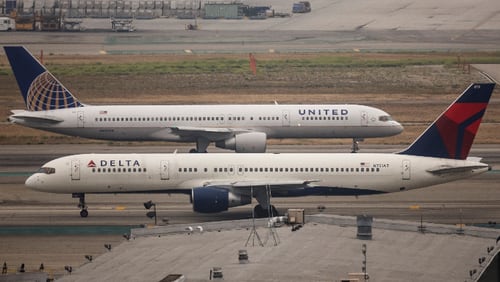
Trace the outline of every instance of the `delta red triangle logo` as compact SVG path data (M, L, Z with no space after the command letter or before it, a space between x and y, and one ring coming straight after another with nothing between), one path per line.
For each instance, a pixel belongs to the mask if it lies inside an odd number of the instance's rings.
M91 159L87 166L90 167L96 167L96 165L94 161L92 160Z

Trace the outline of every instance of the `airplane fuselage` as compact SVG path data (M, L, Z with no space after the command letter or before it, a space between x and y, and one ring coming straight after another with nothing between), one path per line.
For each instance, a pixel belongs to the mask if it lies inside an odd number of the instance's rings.
M246 154L236 157L231 154L215 153L206 155L192 154L86 154L63 157L52 161L44 165L40 172L34 174L25 182L29 187L40 191L58 193L109 193L132 192L173 192L190 193L191 189L198 187L214 186L243 191L251 186L269 185L273 190L273 196L300 196L314 194L349 195L357 195L403 191L448 182L488 171L488 165L475 161L434 158L396 154L379 154L373 153L355 154ZM52 169L51 173L47 173L46 169Z
M34 128L70 135L95 139L133 141L172 141L191 142L202 136L211 141L220 141L241 132L263 132L270 138L365 138L391 136L402 132L402 126L391 118L387 113L373 107L358 105L196 105L190 106L162 105L129 106L117 105L113 106L90 106L43 111L17 111L9 118L11 122Z

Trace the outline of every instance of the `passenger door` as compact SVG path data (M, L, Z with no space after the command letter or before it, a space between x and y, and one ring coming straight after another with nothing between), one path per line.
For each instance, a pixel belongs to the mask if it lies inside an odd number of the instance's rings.
M77 127L79 128L83 128L84 126L84 112L82 111L78 111L77 114Z
M290 114L288 110L283 110L282 113L282 126L289 127L290 125Z
M410 160L403 160L402 165L402 179L405 180L410 180L411 178L411 169Z
M80 180L80 161L78 160L71 160L71 179L74 180Z
M361 117L360 115L361 121L361 126L368 126L368 119L369 119L368 115L366 111L361 111Z

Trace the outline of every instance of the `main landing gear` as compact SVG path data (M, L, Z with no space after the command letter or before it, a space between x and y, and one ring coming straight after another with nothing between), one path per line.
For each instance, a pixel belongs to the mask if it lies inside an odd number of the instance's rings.
M263 218L268 217L270 218L275 217L280 215L274 205L271 204L271 186L266 184L265 189L257 189L257 191L253 190L253 186L251 189L251 193L256 199L258 203L254 208L253 216L259 218Z
M87 210L88 208L86 204L85 203L85 193L73 193L72 196L74 198L79 198L79 202L78 207L79 208L81 209L80 214L81 217L85 218L88 216L88 212Z
M279 216L279 214L277 210L274 205L270 205L270 210L266 209L263 208L262 205L259 204L254 207L254 214L256 218L260 218L271 217ZM268 213L271 212L271 214Z
M210 143L210 141L206 138L202 137L198 137L196 141L196 148L193 148L188 152L193 153L207 153L207 148Z

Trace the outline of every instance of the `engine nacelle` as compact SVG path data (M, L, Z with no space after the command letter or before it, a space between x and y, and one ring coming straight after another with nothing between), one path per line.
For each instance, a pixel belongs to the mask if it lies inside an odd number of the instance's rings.
M238 206L249 204L251 203L251 199L250 195L243 195L234 193L229 191L228 189L216 187L199 187L192 189L192 197L193 211L201 213L214 213L218 212L227 211L229 207L233 207Z
M234 150L239 153L262 153L266 151L266 145L267 137L266 133L260 132L250 132L238 134L231 138L225 140L217 141L215 145L219 148Z

